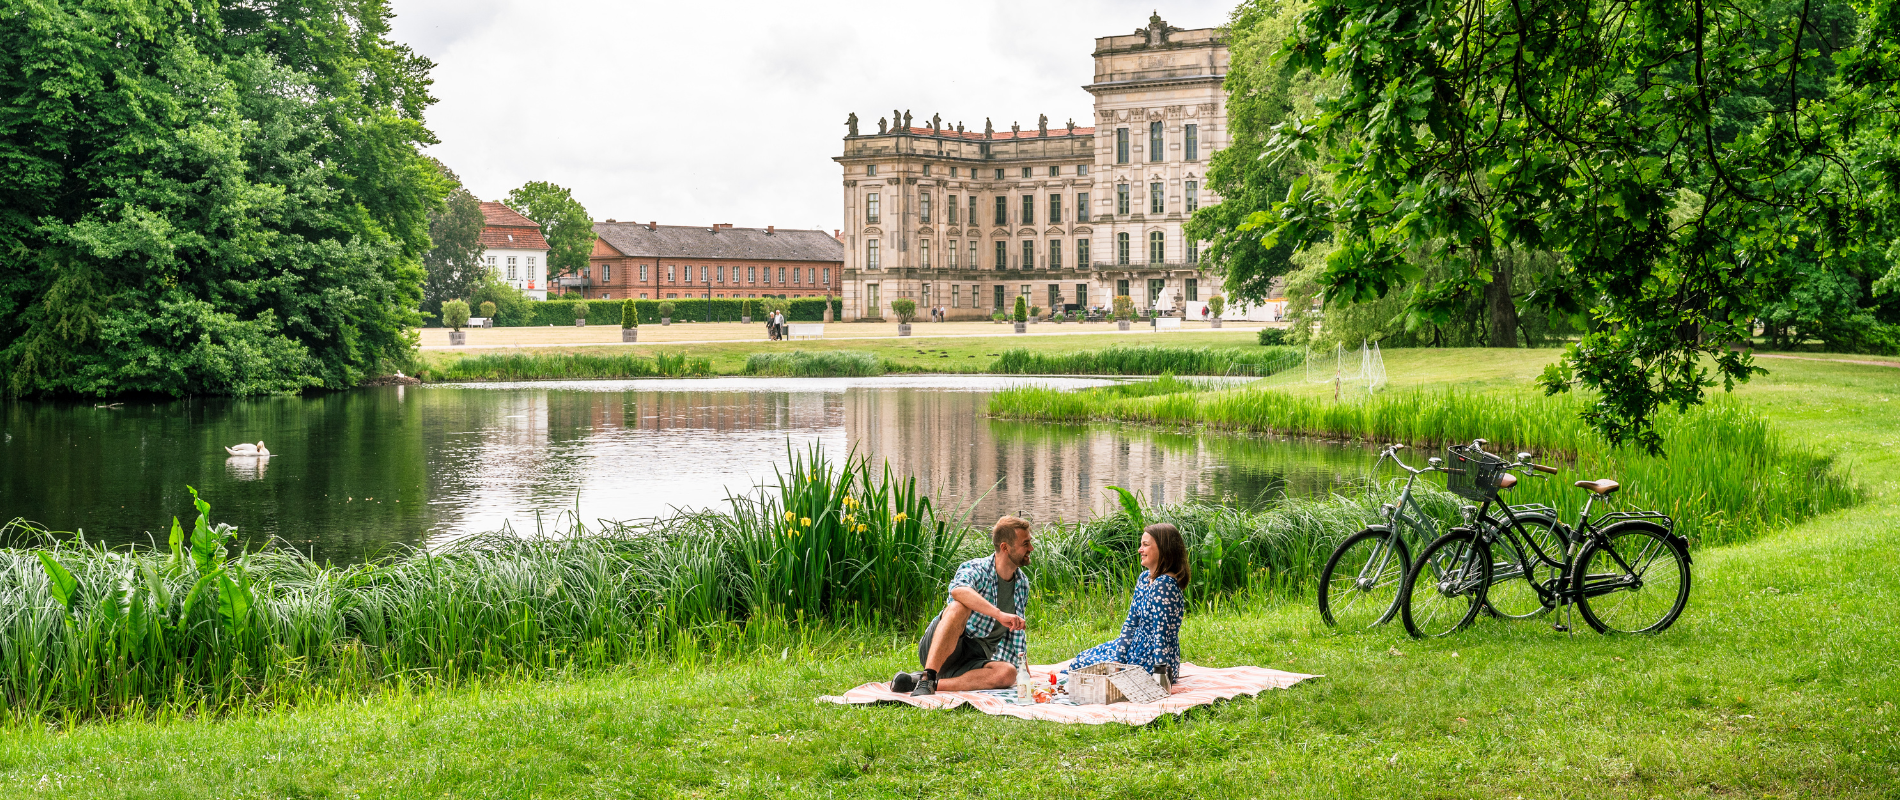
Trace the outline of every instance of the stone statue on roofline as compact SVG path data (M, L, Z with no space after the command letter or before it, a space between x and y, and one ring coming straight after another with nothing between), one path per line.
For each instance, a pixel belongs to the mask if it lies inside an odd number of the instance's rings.
M848 130L848 136L855 137L859 135L859 121L855 112L851 112L848 117L846 123Z
M1048 137L1048 119L1045 113L1039 116L1038 128L1039 126L1039 136L1044 137Z
M1076 126L1076 124L1071 117L1067 122L1067 132L1073 137Z
M897 109L893 109L893 113L891 117L891 125L894 132L902 132L898 129L902 124L902 115Z
M931 120L930 126L933 133L937 133L941 132L941 119L939 114L933 113Z
M912 117L910 111L905 111L903 115L903 126L906 132L912 127Z
M963 124L959 121L956 126L956 130L959 134L963 134L965 132L965 128Z
M1019 123L1014 123L1013 121L1011 128L1013 136L1020 136L1020 132L1021 128Z
M985 118L984 139L993 138L994 129L990 118Z
M884 118L880 118L878 121L878 127L880 135L887 133L887 129L888 121Z

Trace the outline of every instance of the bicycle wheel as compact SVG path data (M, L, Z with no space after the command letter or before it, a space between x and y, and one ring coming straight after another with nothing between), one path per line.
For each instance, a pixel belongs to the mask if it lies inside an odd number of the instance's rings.
M1432 542L1421 554L1408 574L1401 605L1403 621L1408 632L1415 638L1429 638L1449 635L1470 624L1483 605L1490 578L1492 563L1488 547L1469 529L1455 529Z
M1493 616L1509 619L1527 619L1543 614L1550 608L1534 587L1562 576L1562 567L1543 560L1527 548L1523 555L1532 564L1528 572L1518 560L1517 549L1505 542L1499 541L1492 544L1493 562L1491 584L1486 594L1485 611ZM1541 518L1519 517L1520 528L1516 532L1552 558L1562 559L1564 551L1563 539L1553 521Z
M1626 525L1609 528L1601 540L1590 542L1580 551L1573 581L1579 612L1587 623L1602 633L1655 633L1670 627L1684 609L1691 587L1689 554L1680 542L1657 527L1646 525Z
M1410 566L1409 550L1401 537L1390 531L1368 528L1348 538L1335 548L1323 570L1319 587L1318 608L1323 621L1330 626L1353 630L1368 629L1388 622L1396 612L1405 575Z

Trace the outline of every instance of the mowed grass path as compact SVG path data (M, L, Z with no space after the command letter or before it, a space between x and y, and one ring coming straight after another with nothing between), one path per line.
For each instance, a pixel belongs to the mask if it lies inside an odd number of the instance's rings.
M540 678L331 702L226 719L85 724L71 730L17 729L0 734L0 796L15 797L1215 797L1893 797L1900 786L1900 552L1896 552L1900 374L1888 368L1782 362L1742 393L1768 406L1784 430L1835 449L1877 495L1866 505L1767 535L1755 543L1697 553L1695 593L1681 622L1661 637L1568 636L1539 623L1486 623L1446 640L1415 643L1396 629L1341 637L1321 628L1308 602L1261 602L1190 615L1183 632L1184 654L1204 665L1255 664L1326 675L1302 686L1224 704L1143 728L1058 726L953 712L819 706L811 699L912 665L914 643L905 632L857 630L784 637L753 652L638 665L616 674ZM1088 607L1032 607L1032 658L1052 661L1112 635L1119 621L1118 599ZM1525 353L1518 370L1530 374L1543 354Z

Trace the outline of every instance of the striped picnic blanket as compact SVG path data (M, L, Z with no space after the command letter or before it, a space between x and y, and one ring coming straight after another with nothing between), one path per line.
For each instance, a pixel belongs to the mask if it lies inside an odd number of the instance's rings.
M1253 696L1264 690L1286 688L1318 676L1253 667L1209 668L1183 662L1169 698L1155 703L1139 704L1126 702L1103 705L1077 705L1065 694L1046 704L1017 705L1014 689L944 693L919 697L892 692L886 683L865 683L839 696L821 696L818 701L840 704L901 703L925 709L947 709L966 704L987 714L1072 724L1101 724L1113 722L1142 726L1165 713L1181 714L1189 709L1244 694ZM1032 677L1038 686L1048 684L1048 673L1065 665L1031 665Z

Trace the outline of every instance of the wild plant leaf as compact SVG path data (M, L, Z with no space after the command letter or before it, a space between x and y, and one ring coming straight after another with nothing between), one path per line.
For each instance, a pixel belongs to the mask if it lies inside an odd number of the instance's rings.
M218 604L220 615L224 621L227 630L235 636L245 628L248 621L252 600L248 585L240 586L238 582L233 581L228 570L219 570L218 575Z
M174 517L170 531L169 538L171 561L174 564L182 562L183 554L184 534L178 518Z
M47 552L41 551L36 553L49 579L49 587L56 601L71 610L78 595L78 581L67 568Z
M176 625L181 630L189 624L192 612L198 600L202 595L207 586L222 575L222 569L215 569L208 573L201 575L188 592L183 602Z
M1116 486L1105 487L1117 493L1121 507L1138 528L1145 527L1139 499L1135 494L1124 488Z
M148 589L157 607L162 610L169 609L171 601L170 593L154 567L150 562L142 562L140 568Z

